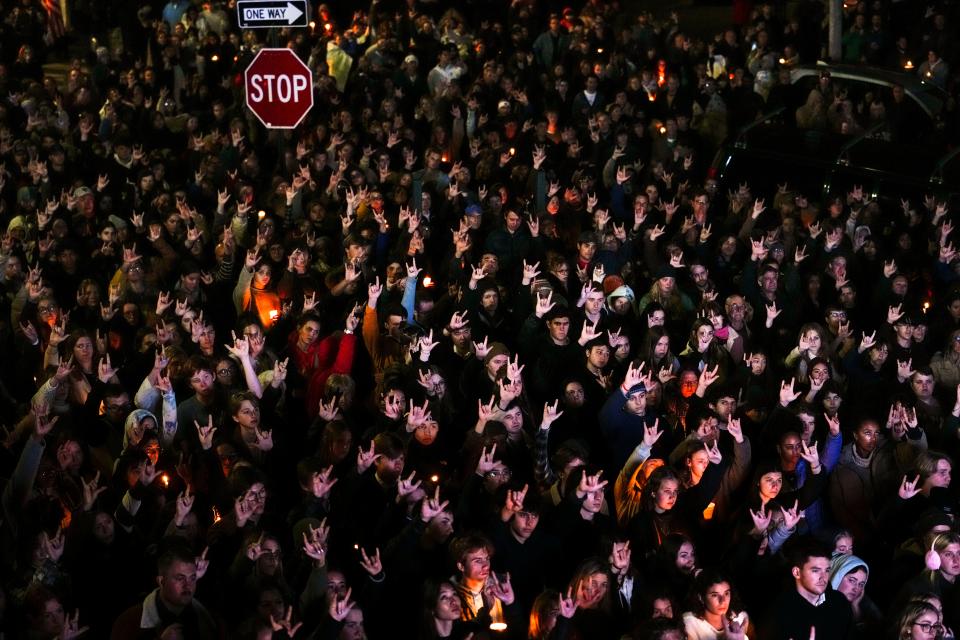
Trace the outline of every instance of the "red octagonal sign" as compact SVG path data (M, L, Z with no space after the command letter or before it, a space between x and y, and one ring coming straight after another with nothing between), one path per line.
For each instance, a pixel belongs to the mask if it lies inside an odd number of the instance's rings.
M310 70L297 56L292 50L281 48L266 48L260 50L245 71L245 89L247 106L267 128L286 129L295 128L303 119L314 104L312 74Z

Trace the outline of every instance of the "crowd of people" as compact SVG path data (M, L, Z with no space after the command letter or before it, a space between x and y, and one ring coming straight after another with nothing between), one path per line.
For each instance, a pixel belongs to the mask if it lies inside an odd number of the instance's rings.
M75 3L66 32L48 3L22 0L5 7L0 46L0 421L7 425L0 454L0 637L44 639L313 638L756 639L949 639L960 626L960 538L951 463L960 450L960 272L951 202L940 197L877 203L860 185L841 193L799 193L785 165L776 193L753 193L749 184L721 185L708 169L716 144L774 104L803 109L781 69L817 59L825 42L821 2L762 3L706 42L690 35L675 16L631 15L615 2L374 2L368 10L320 4L306 29L238 30L233 2ZM878 2L846 2L846 58L902 70L898 52L929 62L949 96L942 137L956 143L957 2ZM315 70L316 105L296 130L266 130L244 106L243 69L262 46L291 47ZM844 134L876 117L874 97L846 105L842 85L825 75L814 90L836 115L818 125ZM95 45L59 85L40 64L91 35Z

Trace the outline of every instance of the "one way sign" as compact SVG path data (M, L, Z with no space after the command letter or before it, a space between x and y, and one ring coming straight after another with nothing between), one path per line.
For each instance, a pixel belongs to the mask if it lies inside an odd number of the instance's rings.
M295 27L307 27L309 11L306 0L237 0L237 6L239 25L242 28Z

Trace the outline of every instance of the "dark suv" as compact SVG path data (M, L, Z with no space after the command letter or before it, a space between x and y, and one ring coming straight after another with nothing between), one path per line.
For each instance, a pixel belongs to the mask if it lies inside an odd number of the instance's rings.
M876 199L920 198L928 193L945 200L957 199L960 192L960 149L949 150L942 140L940 114L944 104L940 90L911 76L849 67L816 67L793 70L791 77L798 89L794 94L801 103L826 71L835 91L849 92L851 97L862 97L865 90L884 100L883 91L902 86L917 116L916 134L907 139L891 135L890 124L880 124L856 135L846 135L829 131L798 128L795 117L796 105L791 104L778 108L743 128L719 149L710 172L726 190L747 181L756 193L771 193L784 181L813 199L832 193L842 193L859 184Z

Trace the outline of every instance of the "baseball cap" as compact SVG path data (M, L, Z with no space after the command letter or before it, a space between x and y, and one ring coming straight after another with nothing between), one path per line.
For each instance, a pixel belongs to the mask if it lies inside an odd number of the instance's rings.
M483 211L481 206L477 204L471 204L466 207L465 212L466 215L482 215Z

